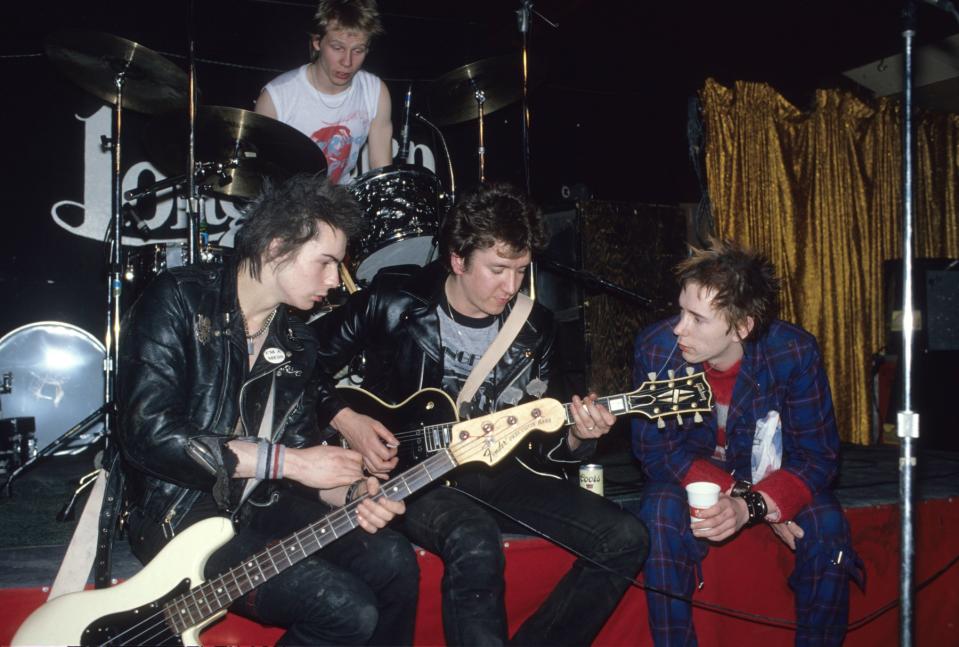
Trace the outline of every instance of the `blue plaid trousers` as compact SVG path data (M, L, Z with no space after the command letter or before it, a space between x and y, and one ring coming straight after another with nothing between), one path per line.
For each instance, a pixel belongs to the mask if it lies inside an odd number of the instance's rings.
M831 492L815 495L810 504L801 510L794 520L804 530L805 536L797 542L795 567L788 583L794 592L797 627L795 644L803 646L841 645L845 634L848 620L850 578L864 587L863 564L852 548L848 524L840 505ZM687 599L691 598L701 573L700 566L708 551L708 542L694 538L689 525L689 511L685 491L677 484L647 483L639 503L625 506L646 524L650 537L650 551L643 570L646 585ZM697 645L690 603L647 590L648 620L654 643L657 647Z

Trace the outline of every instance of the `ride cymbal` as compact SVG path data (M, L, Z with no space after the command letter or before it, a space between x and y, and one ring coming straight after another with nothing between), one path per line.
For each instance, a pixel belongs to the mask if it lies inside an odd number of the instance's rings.
M294 128L274 119L243 109L218 106L201 106L197 109L195 128L195 160L199 163L215 163L223 170L219 178L214 172L202 180L208 191L224 196L249 198L258 195L264 177L278 182L297 173L320 173L326 170L326 159L317 144ZM157 117L149 128L146 145L150 160L167 175L183 173L187 167L189 136L189 123L186 113L176 112Z
M516 54L479 60L455 69L433 80L430 95L430 114L432 121L439 125L451 125L478 118L477 92L482 92L484 116L489 114L522 98L522 70L520 57Z

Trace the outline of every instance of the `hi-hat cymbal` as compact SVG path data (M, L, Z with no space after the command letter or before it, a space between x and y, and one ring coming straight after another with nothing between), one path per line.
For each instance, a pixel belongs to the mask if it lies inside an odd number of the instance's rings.
M146 113L159 113L184 107L188 104L189 86L187 73L161 55L134 42L105 33L86 31L63 31L48 36L45 43L46 52L50 59L75 82L89 92L112 104L117 104L117 74L123 72L123 107Z
M195 161L224 165L224 177L220 179L211 176L203 181L212 193L230 197L253 197L259 193L264 177L280 181L300 172L319 173L326 170L326 159L317 144L294 128L274 119L244 109L216 106L201 106L197 109L195 127ZM162 171L170 176L184 173L187 168L189 133L188 116L184 113L177 112L157 117L150 126L146 144L150 160Z
M430 96L431 120L440 125L448 125L469 121L478 117L476 93L482 91L484 98L483 107L484 115L489 114L522 98L522 74L521 61L519 55L508 55L479 60L455 69L435 79Z

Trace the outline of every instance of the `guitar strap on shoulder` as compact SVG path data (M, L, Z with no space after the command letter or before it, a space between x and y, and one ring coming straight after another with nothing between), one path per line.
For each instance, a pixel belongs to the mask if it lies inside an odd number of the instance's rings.
M271 440L272 433L275 393L276 380L274 371L269 393L259 428L257 439ZM247 481L237 509L239 509L261 480L251 476Z
M528 317L534 302L525 294L519 291L516 298L515 304L505 322L495 338L468 376L456 400L456 409L459 415L462 410L463 404L469 402L480 386L515 339Z

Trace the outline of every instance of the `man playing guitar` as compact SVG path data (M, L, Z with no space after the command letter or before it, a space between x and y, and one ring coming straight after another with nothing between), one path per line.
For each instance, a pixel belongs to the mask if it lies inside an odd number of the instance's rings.
M448 644L503 644L509 639L504 601L502 533L521 530L506 514L589 557L579 558L543 604L511 638L521 644L590 644L646 559L648 540L644 526L614 503L582 489L524 456L517 456L490 469L462 466L452 473L452 487L432 487L409 500L403 528L412 541L443 557L443 621ZM320 344L319 359L332 374L362 351L366 360L363 388L387 402L399 403L421 389L434 387L456 399L471 372L516 308L519 290L532 256L547 243L542 216L516 188L492 184L462 198L447 217L438 234L440 259L424 268L403 266L383 269L367 289L357 292L342 306L312 324ZM535 303L520 329L470 398L459 409L460 417L473 417L499 410L557 389L553 318L547 308ZM320 413L364 458L366 469L382 477L396 467L397 436L377 421L350 408L337 393L320 397ZM582 399L573 396L571 428L557 440L532 443L535 456L558 467L574 465L593 453L597 438L608 432L616 418L592 396ZM495 514L477 500L505 514Z

